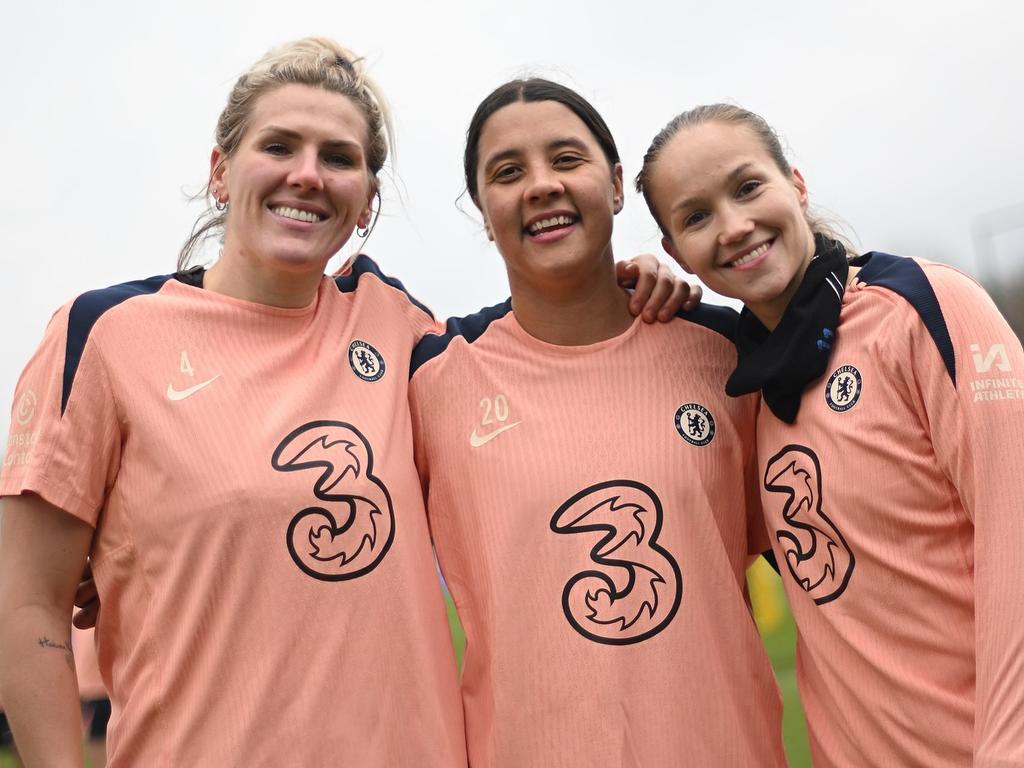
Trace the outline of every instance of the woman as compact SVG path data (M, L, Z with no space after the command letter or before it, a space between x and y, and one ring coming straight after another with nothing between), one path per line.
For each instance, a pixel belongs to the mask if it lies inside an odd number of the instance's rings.
M1024 596L1016 585L1024 542L1020 477L1024 474L1024 392L1022 347L980 286L949 266L875 252L848 260L848 250L807 212L808 194L804 177L787 163L776 135L762 118L738 107L712 104L680 114L654 139L637 182L663 232L666 251L715 290L745 302L738 338L739 362L726 387L731 395L760 390L768 407L760 411L757 438L762 500L799 633L799 678L816 765L1001 766L1024 763Z
M748 505L742 478L753 457L754 397L731 401L720 392L720 380L735 362L731 311L705 307L664 324L646 326L630 317L625 293L615 283L611 239L613 217L623 206L622 168L613 138L601 116L578 94L550 81L531 79L504 83L480 104L469 126L465 155L466 187L505 263L512 294L510 301L448 324L445 334L426 336L414 350L410 394L419 467L438 558L466 631L463 695L470 763L475 766L783 765L778 692L745 599L745 568L764 533L756 504ZM758 521L749 527L745 509Z
M466 762L453 656L412 454L406 383L412 346L435 323L427 310L362 255L338 278L324 277L327 262L357 230L366 235L391 134L383 101L357 57L330 41L311 37L270 53L237 81L219 120L208 185L219 211L190 238L177 273L83 294L58 312L19 383L1 495L6 495L0 544L0 683L20 748L30 764L73 764L81 759L79 714L68 628L72 595L88 553L104 608L98 626L100 665L114 704L108 746L110 765L262 765L457 766ZM193 245L222 227L223 251L212 268L184 270Z

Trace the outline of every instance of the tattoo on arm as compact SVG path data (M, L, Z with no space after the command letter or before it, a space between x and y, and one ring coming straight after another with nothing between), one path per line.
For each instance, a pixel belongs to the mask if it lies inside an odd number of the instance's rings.
M58 650L62 650L65 656L65 660L71 670L75 671L74 659L70 639L63 642L56 642L45 636L41 636L37 641L39 646L43 648Z

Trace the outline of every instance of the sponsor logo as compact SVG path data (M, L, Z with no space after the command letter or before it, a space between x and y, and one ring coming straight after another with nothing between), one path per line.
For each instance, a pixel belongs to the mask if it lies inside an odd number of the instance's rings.
M350 344L348 354L350 366L353 371L360 379L370 382L378 381L384 376L386 368L383 356L371 345L363 340L355 339Z
M835 600L845 591L855 566L855 557L839 529L823 510L821 469L817 455L809 448L793 444L785 447L769 460L764 475L764 488L769 492L786 496L782 511L783 527L776 530L775 535L780 546L790 573L795 582L819 605Z
M395 517L390 493L382 480L374 474L374 454L370 443L354 425L342 421L320 420L307 423L295 429L280 442L271 457L271 466L279 472L305 472L311 486L311 497L307 500L295 499L305 506L292 517L286 533L286 544L293 563L306 574L321 581L341 581L357 578L370 572L380 563L390 548L395 535Z
M32 389L26 389L19 398L15 410L15 420L19 425L24 426L28 424L34 417L37 403L37 397Z
M1011 371L1011 365L1004 344L999 343L991 345L983 356L981 352L981 346L978 344L971 344L970 349L975 368L978 373L988 373L994 365L997 370L1004 373Z
M169 400L174 401L181 401L191 396L211 384L219 378L219 374L207 380L187 388L180 390L176 389L172 384L168 384L166 395Z
M692 445L700 447L708 445L714 439L716 432L715 419L707 408L698 403L687 403L680 406L675 413L674 420L676 430L682 438Z
M479 448L503 433L517 426L523 422L519 421L510 423L496 429L491 432L481 435L474 429L470 436L470 443L473 448Z
M623 645L641 642L661 632L671 623L679 608L683 591L681 570L673 555L658 543L664 517L660 500L651 488L633 480L611 480L584 488L561 505L551 518L550 527L557 534L583 536L594 542L583 568L568 580L562 592L562 609L567 621L576 632L594 642L609 645Z
M825 387L825 399L827 404L833 411L840 412L848 411L856 405L862 393L862 378L858 369L851 365L843 365L834 371L829 378Z
M523 421L508 422L510 415L510 408L509 401L506 395L500 393L492 397L484 397L479 402L479 406L482 411L480 425L472 430L470 437L470 445L474 448L479 448L503 433L519 425ZM487 427L481 431L480 427Z

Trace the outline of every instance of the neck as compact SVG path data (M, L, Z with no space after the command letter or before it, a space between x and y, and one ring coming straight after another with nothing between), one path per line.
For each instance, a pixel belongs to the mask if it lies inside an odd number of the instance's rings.
M324 270L289 271L271 268L254 258L230 251L225 242L225 249L218 261L206 271L203 284L205 289L250 302L284 308L301 308L310 305L314 301Z
M617 336L629 328L634 320L628 308L629 295L617 285L610 251L608 257L592 272L583 275L576 271L563 279L547 279L543 285L529 281L519 275L509 273L513 308L517 321L532 336L547 343L564 346L581 346L598 342Z

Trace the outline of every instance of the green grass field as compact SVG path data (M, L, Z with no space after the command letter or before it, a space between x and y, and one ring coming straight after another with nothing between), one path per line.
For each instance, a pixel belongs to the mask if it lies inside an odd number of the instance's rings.
M791 768L808 768L811 764L803 715L798 695L795 676L795 628L789 615L779 577L759 559L748 576L755 615L784 700L784 715L783 732L786 751ZM447 599L448 616L460 669L465 645L465 638L452 601ZM15 768L15 764L7 750L0 750L0 768Z

